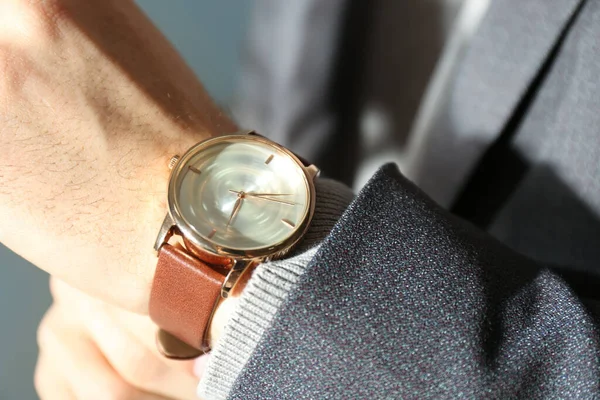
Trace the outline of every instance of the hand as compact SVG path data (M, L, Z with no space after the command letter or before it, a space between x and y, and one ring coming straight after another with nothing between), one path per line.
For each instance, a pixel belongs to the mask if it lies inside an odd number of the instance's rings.
M241 207L244 196L239 194L238 193L238 197L234 205L232 212L226 226L228 229L233 220L239 211Z
M249 197L250 197L264 200L278 203L293 206L298 204L298 203L282 200L277 198L271 197L267 194L255 194L250 192L245 194Z
M171 155L184 152L192 145L212 135L234 132L237 128L215 106L187 66L159 32L131 0L0 0L0 183L0 241L41 268L85 292L137 313L147 313L150 287L157 259L152 247L166 210L167 164Z
M255 197L262 197L266 196L270 197L283 196L291 196L292 194L272 193L259 193L251 192L237 191L229 189L229 192L237 194L242 194Z
M266 193L258 193L250 192L236 191L230 189L229 192L237 194L240 198L251 197L266 200L292 206L299 204L293 202L281 200L274 197L281 196L290 196L291 194Z
M159 355L155 348L155 325L146 317L131 313L90 297L58 280L52 278L51 285L52 293L55 301L43 320L38 333L40 352L35 375L36 388L42 400L101 399L153 400L164 399L180 400L195 399L197 381L192 372L192 362L170 361Z

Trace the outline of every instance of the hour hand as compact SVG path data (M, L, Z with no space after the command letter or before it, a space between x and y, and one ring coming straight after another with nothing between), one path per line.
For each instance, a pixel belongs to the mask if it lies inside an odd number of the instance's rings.
M242 203L243 197L239 196L235 203L231 214L226 226L226 228L229 228L230 225L233 220L239 211L240 208Z

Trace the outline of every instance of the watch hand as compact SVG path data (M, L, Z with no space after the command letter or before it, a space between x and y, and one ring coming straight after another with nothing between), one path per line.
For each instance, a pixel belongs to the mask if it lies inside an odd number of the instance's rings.
M261 193L249 192L245 192L245 194L250 196L257 197L261 197L268 196L266 197L285 196L291 196L292 194L271 193Z
M229 188L229 192L234 193L243 198L246 197L252 197L269 201L275 202L292 206L294 205L298 205L298 203L291 202L277 199L272 197L277 196L291 196L292 194L267 193L258 193L250 192L236 191Z
M265 195L261 196L254 195L249 193L244 194L248 197L253 197L259 199L275 202L287 205L294 206L292 205L297 205L298 203L281 200L275 198L269 197Z
M262 197L266 196L270 197L281 196L291 196L292 194L271 193L261 193L249 192L237 191L230 189L229 188L229 192L237 194L243 193L245 195L255 197Z
M243 196L242 196L238 194L238 198L236 201L230 217L226 226L226 228L228 228L235 217L239 211L239 210L241 207Z

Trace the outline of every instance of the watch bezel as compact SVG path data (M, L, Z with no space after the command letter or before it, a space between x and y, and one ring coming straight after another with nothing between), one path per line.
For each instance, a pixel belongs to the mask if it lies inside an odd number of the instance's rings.
M305 165L296 155L283 146L257 134L247 134L252 132L214 137L198 143L192 147L181 157L173 168L169 179L168 198L169 215L178 232L185 237L187 241L198 250L211 254L239 260L260 259L273 259L282 257L294 248L307 231L314 214L315 202L314 167ZM308 197L309 205L302 221L292 235L275 244L261 248L246 250L236 249L218 245L201 236L185 220L177 206L178 180L189 160L204 149L220 142L232 140L249 141L256 141L272 146L292 159L303 172L303 176L308 188Z

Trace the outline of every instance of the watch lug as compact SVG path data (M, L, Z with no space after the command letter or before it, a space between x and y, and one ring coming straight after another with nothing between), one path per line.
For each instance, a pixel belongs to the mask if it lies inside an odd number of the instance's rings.
M320 173L320 171L318 167L317 167L313 164L306 166L306 170L310 178L314 179L318 177Z
M237 283L242 275L251 264L252 262L248 260L235 260L234 264L227 276L222 286L221 291L221 295L224 299L228 298L230 293Z
M165 218L159 231L154 247L155 251L159 251L163 244L165 244L169 240L172 235L172 231L175 225L169 213L168 212Z

